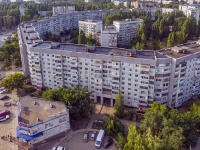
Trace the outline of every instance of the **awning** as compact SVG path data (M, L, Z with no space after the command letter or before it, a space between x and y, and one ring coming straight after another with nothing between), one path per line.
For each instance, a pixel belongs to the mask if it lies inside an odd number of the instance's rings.
M31 136L23 134L22 135L19 131L20 127L18 125L17 128L16 133L17 131L16 135L17 133L17 138L20 138L26 140L27 142L32 140L33 139L38 137L43 136L43 132L41 132Z

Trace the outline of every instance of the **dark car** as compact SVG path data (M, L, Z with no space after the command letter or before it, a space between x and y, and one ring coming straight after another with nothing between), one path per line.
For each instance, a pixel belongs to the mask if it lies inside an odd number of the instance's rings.
M110 137L104 144L104 148L106 149L112 145L113 143L113 141Z
M0 96L0 100L5 100L10 98L10 97L6 95L1 97Z

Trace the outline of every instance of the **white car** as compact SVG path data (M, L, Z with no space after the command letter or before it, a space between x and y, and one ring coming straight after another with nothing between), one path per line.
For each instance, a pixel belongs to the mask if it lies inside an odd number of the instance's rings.
M2 89L4 90L0 90L0 94L3 94L8 92L8 90L6 89Z
M60 146L56 147L55 147L51 150L65 150L65 148Z
M0 122L4 121L10 118L10 116L8 115L5 116L0 118Z
M93 131L91 135L91 140L94 141L96 137L97 132Z

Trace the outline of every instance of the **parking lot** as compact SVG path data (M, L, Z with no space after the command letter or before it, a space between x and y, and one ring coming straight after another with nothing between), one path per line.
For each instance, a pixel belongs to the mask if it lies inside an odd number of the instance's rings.
M97 150L97 148L95 148L95 141L92 141L90 140L91 132L89 134L89 138L88 142L83 142L83 133L85 132L82 132L78 133L74 135L68 140L64 141L61 143L60 144L60 145L65 147L66 149L67 150ZM117 148L114 143L107 149L110 150L117 150ZM103 144L104 144L107 138L108 137L104 137L104 139L101 145L101 148L100 149L102 150L106 148L103 148Z
M10 99L6 100L0 100L0 111L5 110L9 110L11 112L10 117L9 119L2 122L0 122L0 130L1 136L4 135L10 135L16 137L16 133L17 117L17 113L18 115L17 111L17 109L18 111L17 106L4 107L4 103L7 102L13 103L13 99L17 100L16 91L13 92L8 94L0 94L0 96L5 95L11 96L10 97ZM16 146L14 143L8 141L8 139L1 139L0 137L0 150L18 150L17 144Z

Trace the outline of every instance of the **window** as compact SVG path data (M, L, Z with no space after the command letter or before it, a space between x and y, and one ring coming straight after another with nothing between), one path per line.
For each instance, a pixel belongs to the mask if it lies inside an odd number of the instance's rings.
M49 128L53 127L53 123L48 123L46 124L45 125L45 129L49 129Z

